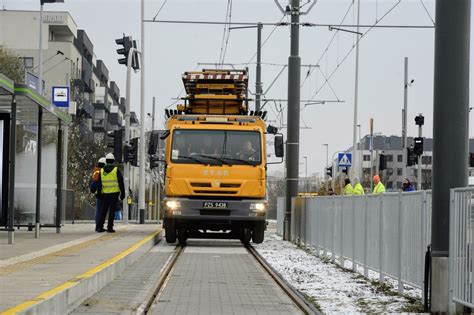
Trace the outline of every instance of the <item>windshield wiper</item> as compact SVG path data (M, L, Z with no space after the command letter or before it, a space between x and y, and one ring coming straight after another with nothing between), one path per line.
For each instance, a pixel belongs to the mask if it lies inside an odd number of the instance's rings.
M187 159L203 164L209 164L199 159L193 157L178 155L178 158Z
M248 165L253 165L255 166L256 164L249 161L243 159L233 158L226 157L222 157L222 159L224 159L234 161L240 162L244 163Z
M213 159L218 161L222 163L227 165L231 165L230 163L221 158L217 157L209 156L210 155L197 154L197 156Z

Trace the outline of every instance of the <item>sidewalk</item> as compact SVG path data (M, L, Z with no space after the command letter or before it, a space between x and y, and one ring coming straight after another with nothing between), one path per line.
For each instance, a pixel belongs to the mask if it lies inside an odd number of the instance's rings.
M134 262L154 245L159 236L160 226L156 225L116 225L117 233L112 234L104 233L94 233L94 224L65 225L61 230L61 234L56 234L55 229L42 229L39 240L34 238L34 233L23 230L15 231L15 244L7 245L7 233L0 233L0 301L0 312L7 311L23 311L35 306L35 312L61 313L67 309L73 308L85 299L94 294Z

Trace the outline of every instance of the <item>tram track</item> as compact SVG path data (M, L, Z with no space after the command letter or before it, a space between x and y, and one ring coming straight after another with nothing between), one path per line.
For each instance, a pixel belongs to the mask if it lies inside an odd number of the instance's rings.
M245 246L248 255L252 257L266 274L267 274L302 313L307 314L322 314L315 306L305 299L305 297L286 281L258 252L251 244ZM148 314L151 307L160 297L172 275L172 273L182 253L183 253L187 245L177 245L163 267L158 281L156 285L143 303L137 310L137 314Z

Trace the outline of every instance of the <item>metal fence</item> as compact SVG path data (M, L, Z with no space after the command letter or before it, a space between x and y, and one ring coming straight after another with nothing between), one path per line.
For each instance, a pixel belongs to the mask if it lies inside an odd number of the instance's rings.
M450 300L468 307L474 308L473 289L474 243L474 188L457 188L451 190L450 221L450 237L449 268L450 290ZM449 310L454 312L454 309Z
M355 196L299 197L292 200L291 240L301 245L310 245L316 248L317 255L326 256L344 266L344 261L351 261L353 270L361 272L367 277L370 270L378 272L381 279L388 277L398 280L398 290L402 293L404 283L423 290L424 258L426 248L430 241L431 191L421 191L405 193L386 193L379 195ZM283 230L283 213L285 205L283 198L279 198L277 214L277 232L281 234Z

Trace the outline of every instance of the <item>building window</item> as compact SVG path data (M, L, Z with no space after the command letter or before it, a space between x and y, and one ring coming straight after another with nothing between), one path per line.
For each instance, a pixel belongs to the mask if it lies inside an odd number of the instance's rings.
M397 175L400 176L402 175L402 168L397 168Z
M393 168L387 168L386 171L387 176L389 176L393 175Z
M22 58L23 62L23 63L25 70L29 70L33 69L34 65L34 58L32 57L24 57Z
M363 155L363 161L370 161L370 155Z
M387 182L386 185L386 189L392 189L393 187L393 182Z
M401 189L402 187L402 182L397 182L397 189Z
M422 156L422 164L428 165L432 164L432 156Z
M370 174L370 168L363 168L363 174Z
M403 155L399 154L397 157L397 161L399 162L403 162Z
M386 155L386 162L393 162L393 155Z

